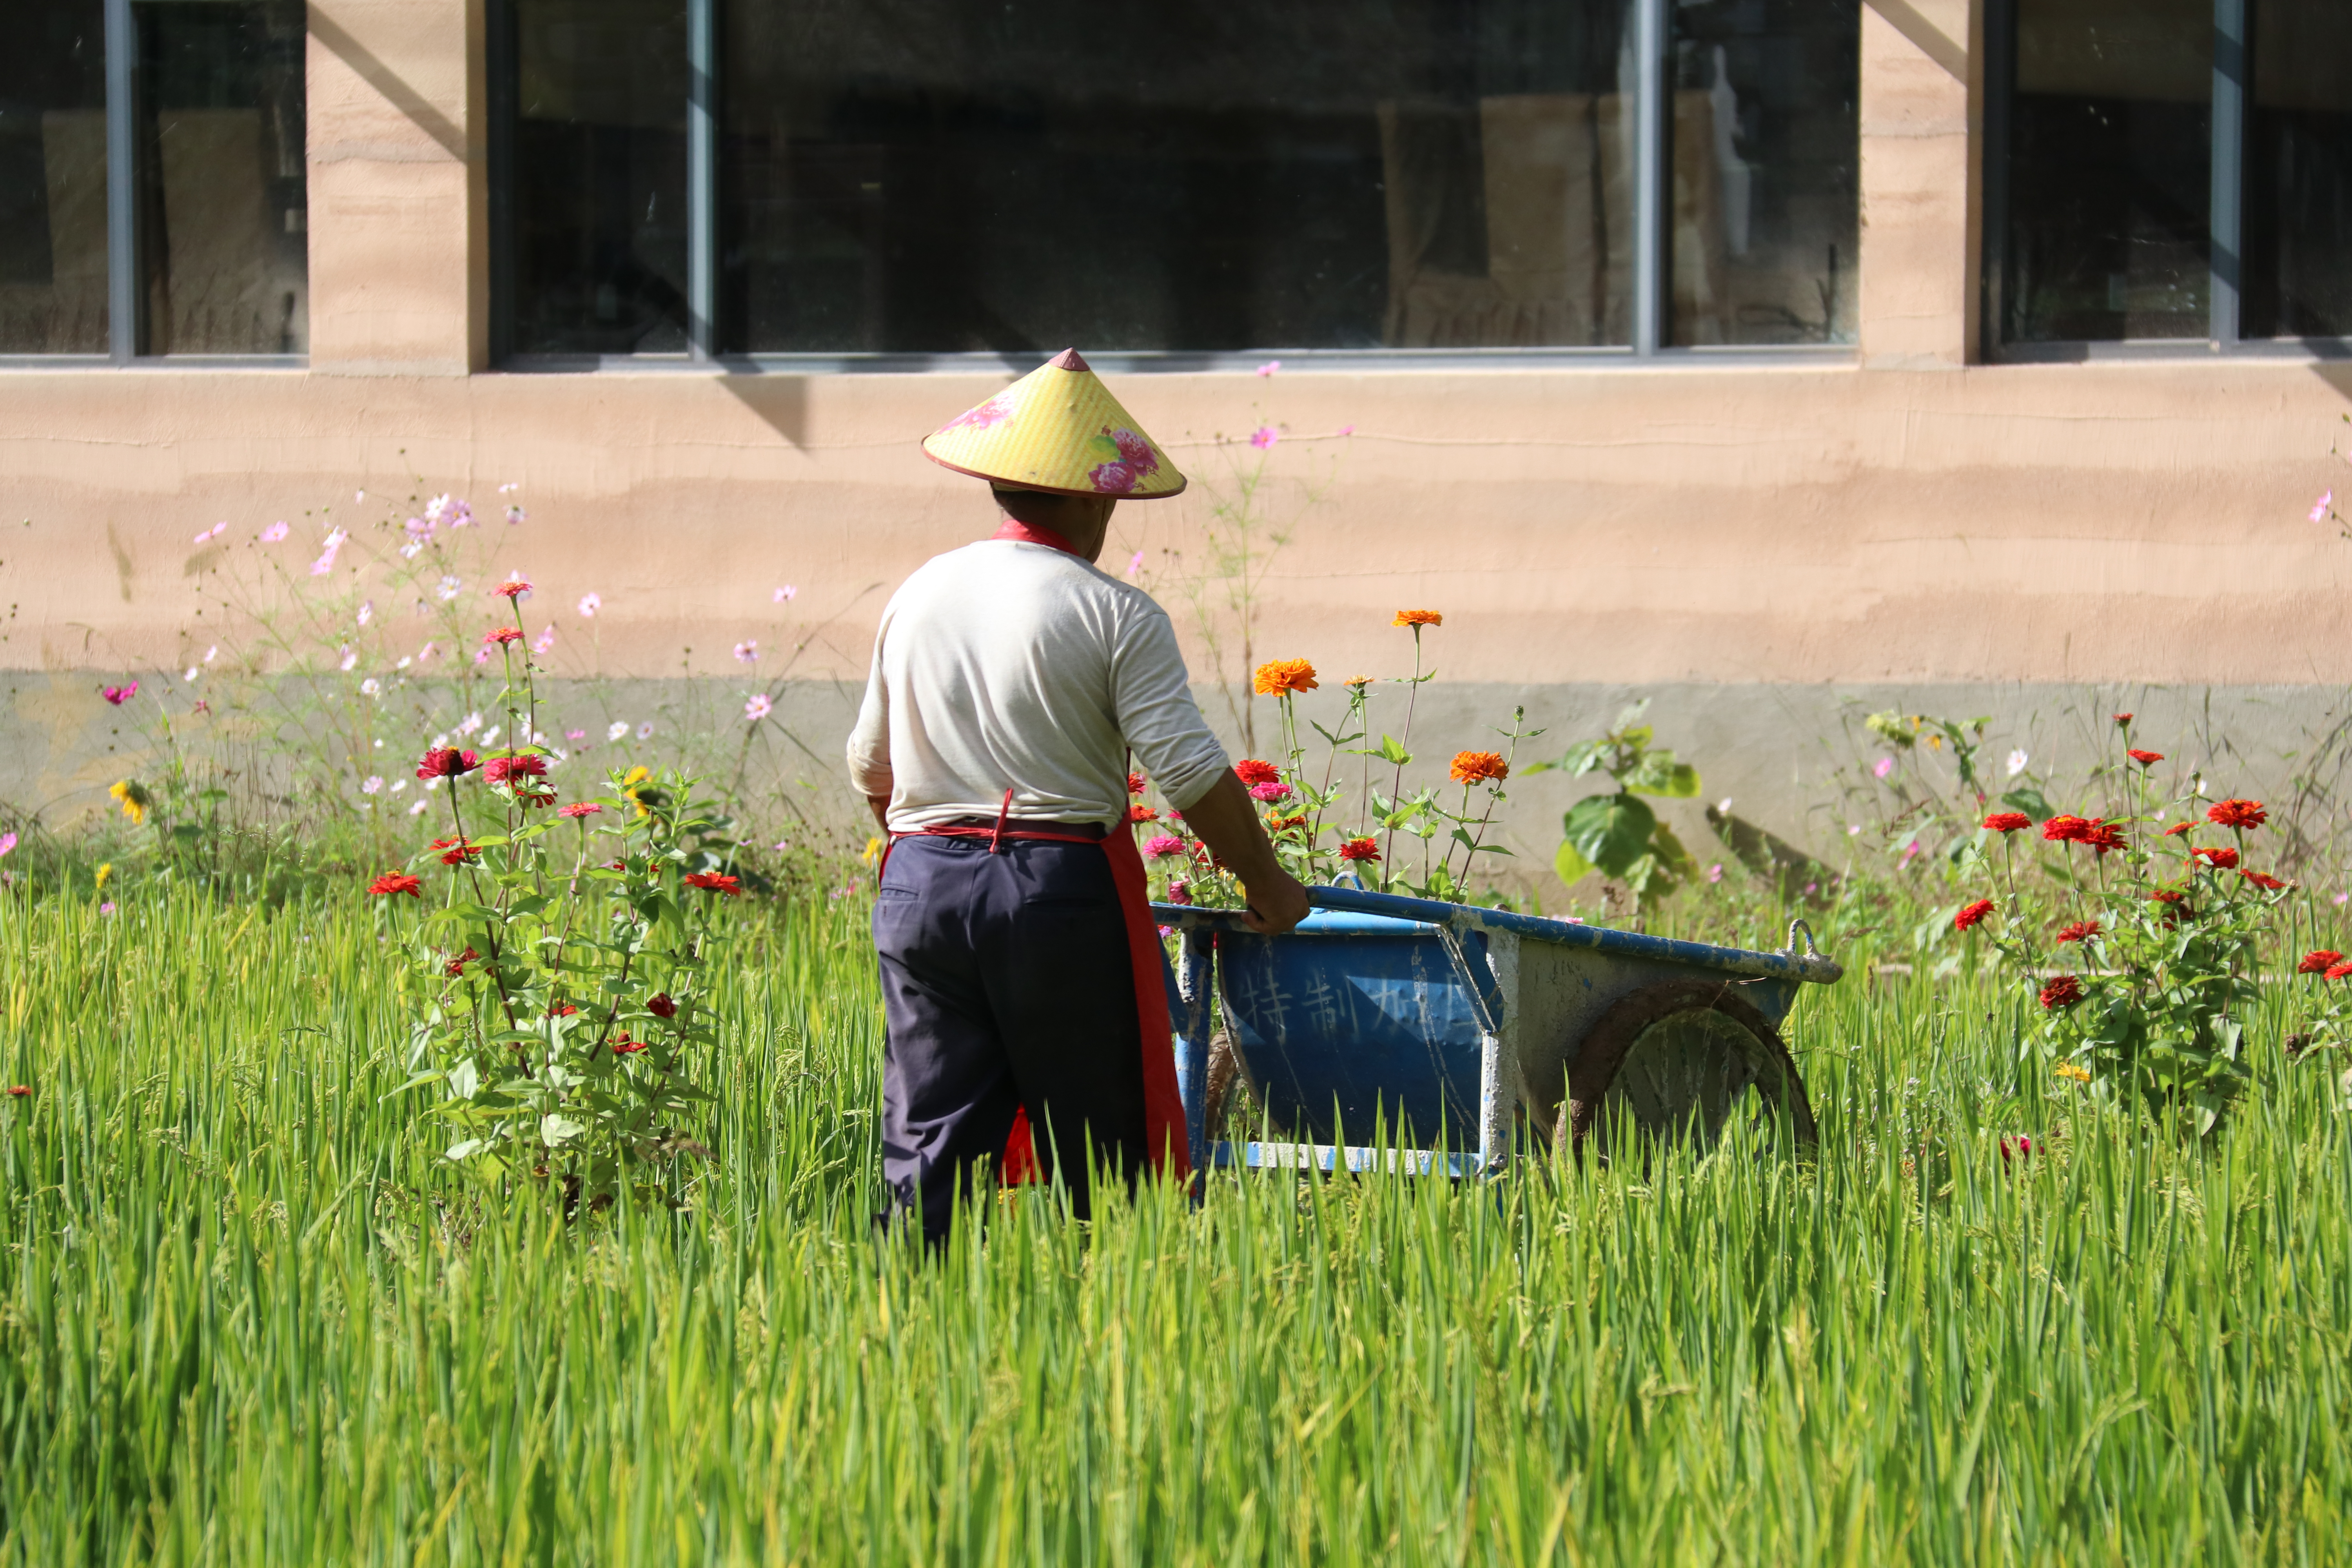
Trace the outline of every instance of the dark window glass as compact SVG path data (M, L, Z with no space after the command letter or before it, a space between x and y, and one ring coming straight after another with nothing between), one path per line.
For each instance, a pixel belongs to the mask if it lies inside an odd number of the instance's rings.
M688 347L686 114L688 92L684 0L515 0L518 87L512 148L513 348L520 353L683 353Z
M299 353L307 351L307 243L304 61L305 12L302 0L156 0L135 6L141 75L141 244L146 296L147 353Z
M104 353L109 351L103 24L101 0L37 0L20 14L12 8L5 46L0 47L0 353Z
M722 310L731 347L757 352L1153 350L1590 345L1630 342L1633 180L1628 0L1312 0L1265 8L1214 0L728 0L724 14Z
M2213 0L2016 0L2015 85L2010 127L2008 250L2003 275L2003 331L2010 342L2203 338L2209 334Z
M1681 0L1673 10L1672 107L1671 342L1679 345L1853 342L1855 337L1853 269L1857 226L1859 6L1812 0Z
M2352 0L2262 0L2253 14L2254 56L2247 143L2244 246L2246 264L2242 330L2249 337L2352 336Z

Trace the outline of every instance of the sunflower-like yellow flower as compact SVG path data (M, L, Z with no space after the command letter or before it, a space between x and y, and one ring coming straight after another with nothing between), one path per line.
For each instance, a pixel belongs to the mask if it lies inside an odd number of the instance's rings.
M94 876L93 892L101 891L109 879L113 868L110 861L99 865L96 868Z
M875 864L886 846L886 839L880 836L871 836L867 840L860 855L860 860L868 865Z
M1254 688L1256 694L1279 697L1318 689L1317 673L1309 661L1301 658L1269 661L1259 666L1255 672Z
M143 787L133 780L124 779L117 782L110 787L109 794L120 805L124 815L136 825L142 825L151 798Z
M619 788L622 795L635 805L637 816L649 816L649 810L639 794L639 787L651 778L650 769L643 764L633 767L625 776Z

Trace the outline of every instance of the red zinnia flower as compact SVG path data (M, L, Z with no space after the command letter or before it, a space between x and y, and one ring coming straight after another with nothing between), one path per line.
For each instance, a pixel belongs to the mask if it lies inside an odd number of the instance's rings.
M1381 858L1376 841L1369 837L1346 840L1339 847L1339 857L1344 860L1353 862L1378 861Z
M2087 842L2092 831L2092 824L2077 816L2061 815L2050 818L2043 824L2042 836L2045 840L2064 843Z
M2118 726L2126 726L2131 723L2135 716L2133 712L2122 712L2113 715L2114 721Z
M1130 772L1127 776L1127 785L1129 793L1132 795L1140 795L1145 792L1147 782L1144 775L1138 772Z
M652 997L646 1003L647 1010L657 1016L666 1019L674 1018L677 1011L677 1004L664 992Z
M544 777L548 770L546 758L537 755L515 755L489 759L484 769L486 781L492 783L511 783L517 779Z
M2071 942L2085 941L2100 934L2103 928L2098 920L2075 921L2063 928L2056 935L2055 942L2062 944Z
M710 873L693 873L686 876L684 879L688 886L732 896L740 896L741 890L739 879L731 875Z
M570 804L560 809L559 816L570 818L581 818L601 813L603 808L599 804L589 802Z
M1268 762L1254 759L1245 759L1234 764L1234 772L1244 785L1255 786L1281 783L1279 768Z
M421 898L421 879L413 875L392 873L378 877L367 889L371 895L392 895L404 893Z
M461 752L455 748L431 748L425 752L415 772L420 780L445 777L454 778L473 771L481 765L473 751Z
M2078 978L2070 974L2057 977L2042 987L2039 994L2040 1005L2046 1010L2055 1010L2078 1004L2084 994Z
M551 1006L547 1016L553 1018L578 1016L579 1008L575 1005L565 1004Z
M623 1031L613 1044L612 1048L614 1055L623 1056L642 1051L647 1047L648 1043L633 1040L626 1031Z
M441 856L442 864L457 866L478 859L480 849L461 837L436 839L430 847L436 851L445 851Z
M2186 895L2179 891L2168 889L2158 889L2151 891L2148 896L2151 900L2170 906L2184 904Z
M2192 830L2194 824L2189 821L2183 821L2173 825L2163 830L2163 837L2176 837L2183 835Z
M10 1097L20 1098L28 1097L34 1092L29 1085L15 1085L7 1088L6 1092Z
M2190 850L2192 858L2205 860L2213 867L2220 869L2230 869L2237 867L2240 854L2234 847L2200 847Z
M2030 1135L2021 1134L2013 1139L2004 1136L2000 1141L2000 1152L2004 1164L2011 1163L2013 1154L2021 1162L2031 1157L2034 1151L2033 1142Z
M1979 924L1995 909L1994 901L1989 899L1980 899L1963 907L1955 914L1953 923L1956 930L1968 931Z
M2027 814L2014 811L1993 813L1985 818L1981 826L1986 829L2006 834L2014 832L2032 826L2032 819Z
M527 808L544 807L552 805L557 797L552 792L540 793L517 792L516 800Z
M480 956L477 950L468 944L460 954L450 960L445 965L445 974L450 977L462 977L466 963L478 960Z
M2332 966L2342 962L2344 957L2341 952L2332 950L2315 950L2304 956L2297 965L2297 973L2324 973Z
M2130 759L2147 767L2166 759L2163 754L2138 749L2131 749L2126 753Z
M2266 891L2276 891L2285 889L2290 884L2272 875L2241 868L2239 873L2242 878Z
M2326 970L2324 977L2329 980L2341 979L2352 974L2352 960L2333 964Z
M2089 832L2083 841L2102 856L2112 850L2120 850L2127 847L2127 843L2119 826L2105 822L2102 819L2093 819L2089 826Z
M2207 812L2208 820L2216 825L2233 829L2244 830L2257 828L2263 825L2267 817L2266 808L2260 802L2244 799L2229 799L2212 805Z
M1147 823L1158 820L1159 813L1154 809L1137 802L1129 807L1126 819L1130 824Z

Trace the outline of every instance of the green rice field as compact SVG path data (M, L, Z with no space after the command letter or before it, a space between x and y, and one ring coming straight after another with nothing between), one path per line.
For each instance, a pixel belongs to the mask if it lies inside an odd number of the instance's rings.
M544 1193L469 1186L431 1157L446 1141L394 1089L414 997L382 910L353 896L274 910L143 888L102 917L90 898L0 899L0 1079L32 1091L0 1100L7 1231L0 1280L0 1563L112 1564L2323 1563L2352 1559L2352 1119L2336 1085L2342 1058L2287 1064L2283 993L2249 1030L2259 1088L2203 1145L2153 1129L2020 1058L2018 997L1986 982L1864 975L1806 994L1790 1035L1822 1124L1817 1163L1800 1167L1733 1141L1710 1158L1577 1167L1532 1159L1493 1184L1220 1175L1199 1209L1165 1189L1077 1226L1026 1191L935 1261L875 1238L880 1014L858 900L749 907L720 995L725 1042L702 1074L719 1094L687 1208L625 1207L567 1223ZM2022 1131L2036 1151L2004 1162L1998 1140Z

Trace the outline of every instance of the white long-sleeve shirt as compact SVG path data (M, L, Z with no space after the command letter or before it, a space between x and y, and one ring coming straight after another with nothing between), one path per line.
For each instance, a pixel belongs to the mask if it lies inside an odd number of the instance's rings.
M1231 763L1190 695L1188 677L1168 615L1145 593L1066 552L1027 542L991 539L938 556L915 572L893 595L880 620L868 687L846 752L853 785L867 797L888 795L888 827L903 833L966 817L995 817L1009 786L1015 817L1111 824L1124 819L1129 801L1124 770L1129 752L1177 810L1191 806Z

